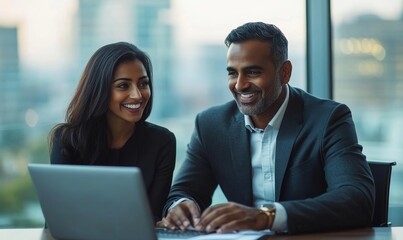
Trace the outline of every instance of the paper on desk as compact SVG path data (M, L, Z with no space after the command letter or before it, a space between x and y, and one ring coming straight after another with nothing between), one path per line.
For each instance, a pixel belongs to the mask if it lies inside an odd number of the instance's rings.
M256 240L260 238L265 235L272 235L272 232L268 231L239 231L241 232L234 233L216 234L216 233L204 235L202 235L190 238L192 240Z

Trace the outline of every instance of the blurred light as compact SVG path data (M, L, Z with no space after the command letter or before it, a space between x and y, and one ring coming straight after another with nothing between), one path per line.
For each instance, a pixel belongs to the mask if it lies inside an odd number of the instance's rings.
M348 39L342 39L338 40L338 46L340 50L343 54L350 55L370 55L372 56L379 61L381 61L385 58L386 54L385 48L382 45L378 40L370 38L350 38Z
M372 76L382 76L384 69L383 64L377 61L371 60L367 61L361 61L358 65L358 70L361 75Z
M25 120L27 125L32 128L36 126L37 122L38 124L39 117L36 111L32 109L28 109L25 114Z

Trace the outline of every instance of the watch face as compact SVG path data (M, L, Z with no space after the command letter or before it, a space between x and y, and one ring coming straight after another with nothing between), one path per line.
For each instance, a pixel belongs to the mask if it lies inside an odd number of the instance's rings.
M268 202L270 203L263 204L260 209L263 213L267 215L267 226L265 226L269 229L271 229L274 222L274 219L276 214L276 210L274 202Z
M275 207L274 203L267 203L262 205L262 211L264 207L265 209L266 207L265 211L270 211L275 209Z

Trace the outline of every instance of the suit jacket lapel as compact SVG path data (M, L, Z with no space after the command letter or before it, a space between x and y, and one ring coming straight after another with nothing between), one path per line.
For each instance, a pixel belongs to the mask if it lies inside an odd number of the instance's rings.
M237 180L234 182L241 193L239 194L240 200L239 198L240 203L245 204L250 206L253 205L252 187L251 164L250 150L249 139L249 135L248 131L245 126L244 120L244 116L240 112L235 115L233 124L231 124L231 128L228 137L229 137L228 141L231 145L231 159L234 172L237 175L233 178Z
M299 94L291 87L289 85L290 93L289 100L287 108L277 137L276 148L275 171L275 198L278 202L280 198L281 189L284 176L286 170L290 155L292 151L295 140L299 133L302 127L303 117L303 109L304 105L303 100Z

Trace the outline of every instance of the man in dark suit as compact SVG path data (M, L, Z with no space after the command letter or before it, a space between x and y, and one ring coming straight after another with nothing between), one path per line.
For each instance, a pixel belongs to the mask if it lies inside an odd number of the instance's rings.
M319 99L301 90L288 85L292 70L292 65L287 56L287 40L281 31L274 25L258 22L245 24L231 31L225 41L228 48L227 57L228 84L235 100L220 106L213 107L199 114L196 118L194 131L187 152L187 156L172 186L164 212L166 216L159 224L167 227L185 229L192 226L198 230L224 232L247 229L270 229L276 232L296 233L369 226L372 216L374 204L374 182L365 157L362 153L362 146L358 144L354 123L349 108L345 105L331 100ZM218 184L230 202L211 206L212 196Z

